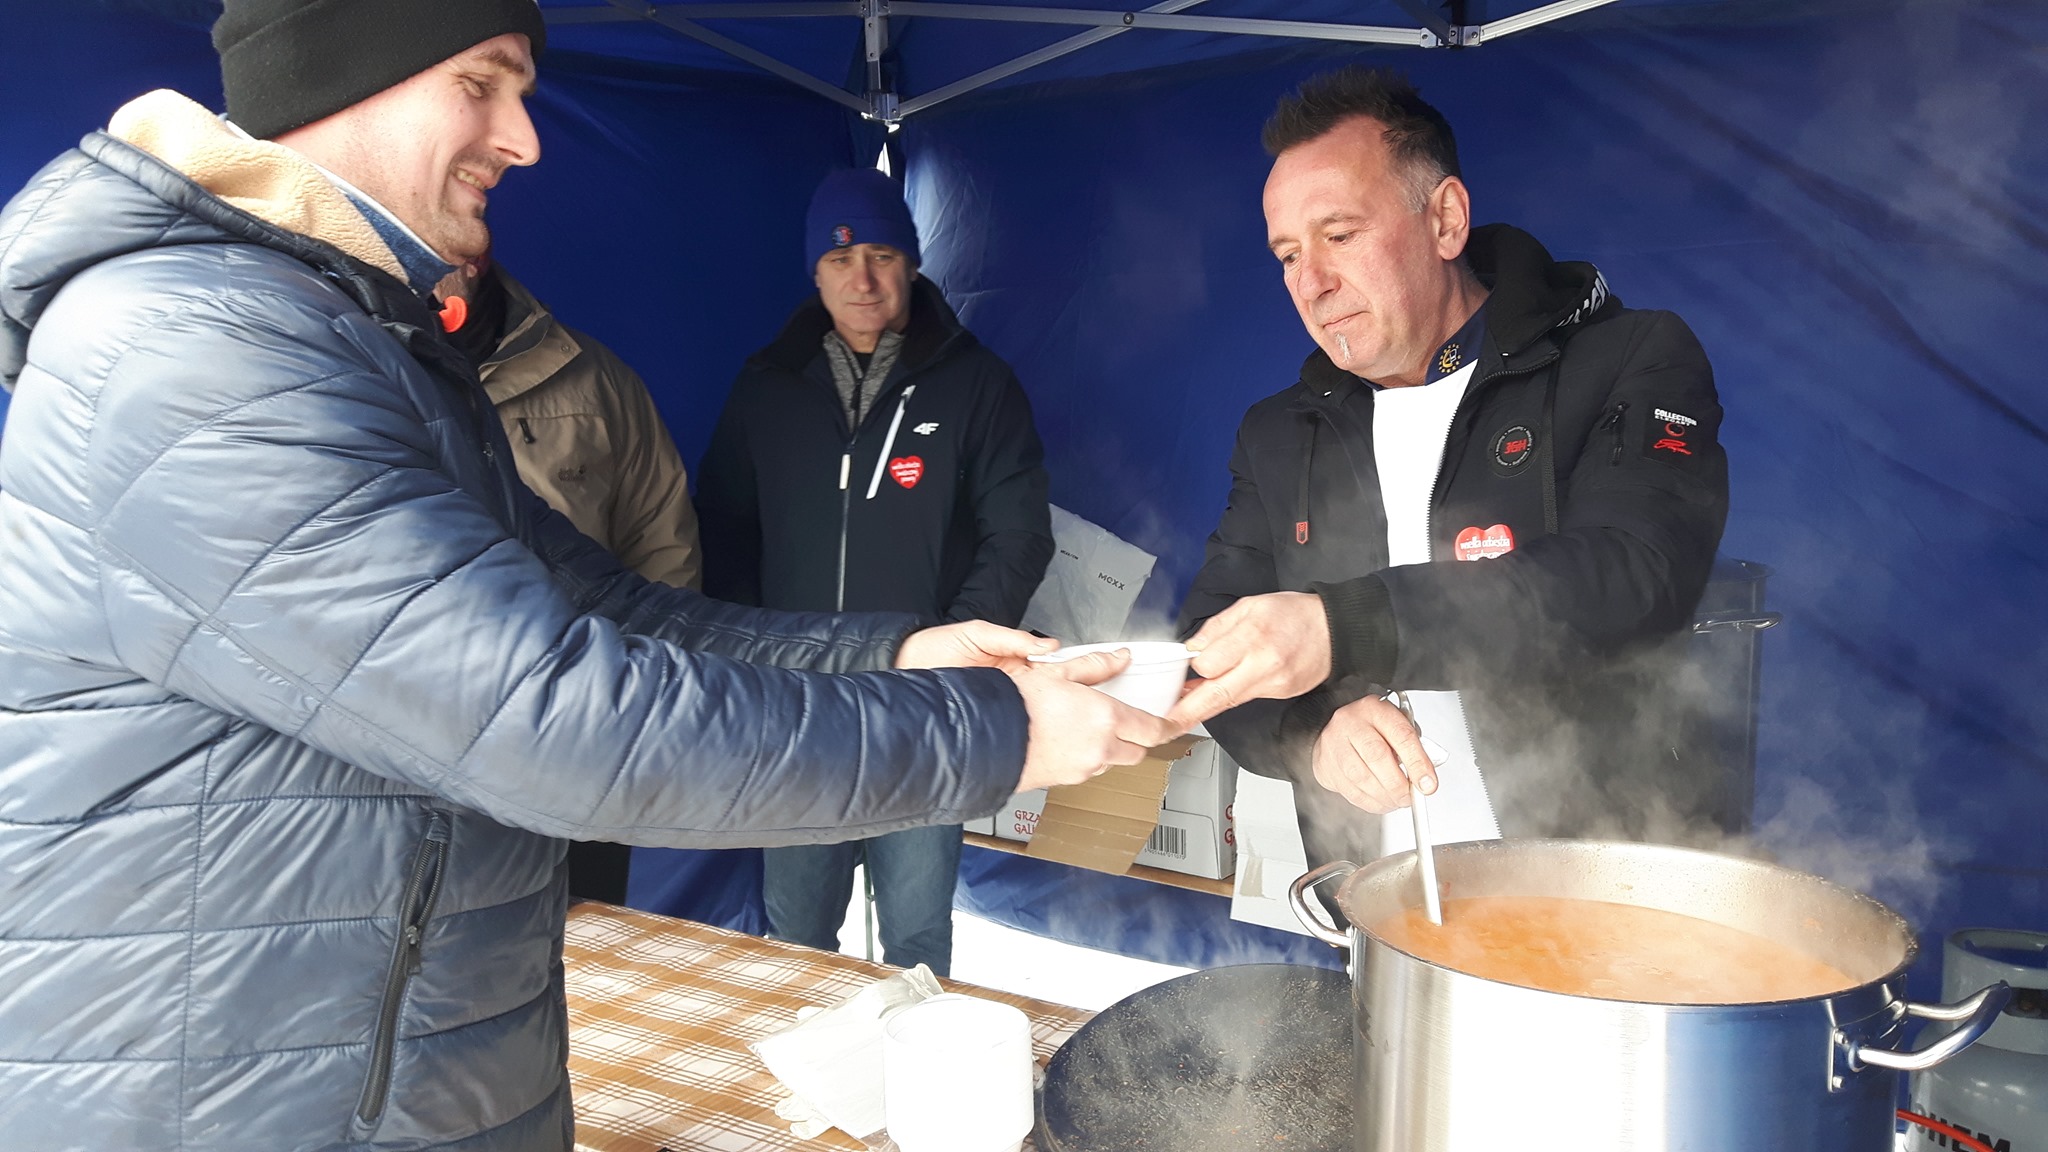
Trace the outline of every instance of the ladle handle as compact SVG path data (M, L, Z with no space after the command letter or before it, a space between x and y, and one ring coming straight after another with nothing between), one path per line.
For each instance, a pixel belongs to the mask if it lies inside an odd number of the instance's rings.
M1960 1027L1921 1049L1904 1051L1872 1047L1853 1042L1847 1044L1849 1064L1852 1069L1865 1065L1910 1072L1924 1071L1950 1059L1978 1040L1993 1026L2012 998L2012 989L2003 981L1988 986L1972 996L1954 1003L1929 1005L1908 1002L1905 1006L1907 1015L1938 1021L1964 1021Z
M1288 900L1293 913L1309 934L1333 947L1348 949L1350 941L1348 934L1337 930L1333 924L1324 923L1321 916L1310 908L1307 902L1307 892L1322 882L1340 875L1349 875L1357 870L1358 864L1341 860L1332 862L1306 872L1295 879L1289 887Z

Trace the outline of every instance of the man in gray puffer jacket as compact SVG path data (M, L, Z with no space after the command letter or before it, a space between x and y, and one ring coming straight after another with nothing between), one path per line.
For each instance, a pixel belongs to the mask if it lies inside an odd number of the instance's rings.
M0 380L15 393L0 459L0 1148L565 1150L571 1142L562 984L563 837L702 847L834 840L984 815L1017 788L1079 779L1166 737L1166 724L1023 665L1032 638L982 624L919 632L914 617L794 615L731 607L633 577L520 485L490 405L421 297L451 261L482 251L484 190L539 151L521 102L544 31L531 0L229 0L218 28L233 126L171 92L142 97L39 174L0 214Z

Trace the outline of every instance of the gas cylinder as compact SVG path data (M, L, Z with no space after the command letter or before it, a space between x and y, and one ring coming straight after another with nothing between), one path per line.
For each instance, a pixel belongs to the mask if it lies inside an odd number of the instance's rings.
M2048 1152L2048 933L1969 928L1948 936L1943 953L1943 1000L1952 1001L2002 979L2015 991L2007 1010L1976 1044L1932 1069L1911 1076L1911 1110L1968 1132L1997 1152ZM1904 1146L1911 1152L1968 1147L1914 1124ZM1946 1032L1947 1024L1930 1026Z

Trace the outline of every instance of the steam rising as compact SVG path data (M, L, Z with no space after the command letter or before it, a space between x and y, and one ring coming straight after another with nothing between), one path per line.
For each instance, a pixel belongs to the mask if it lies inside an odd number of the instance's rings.
M1263 965L1199 972L1146 990L1101 1014L1056 1056L1048 1078L1045 1112L1054 1150L1156 1148L1195 1152L1281 1147L1314 1152L1345 1152L1351 1145L1352 1068L1348 981L1339 973L1296 967Z

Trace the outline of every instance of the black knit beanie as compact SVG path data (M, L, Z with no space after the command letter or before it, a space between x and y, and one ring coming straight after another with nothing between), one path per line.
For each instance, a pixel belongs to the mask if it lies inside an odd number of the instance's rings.
M525 33L537 59L545 46L545 25L536 0L225 0L222 14L211 32L221 63L229 119L252 136L265 140L332 115L497 35Z

